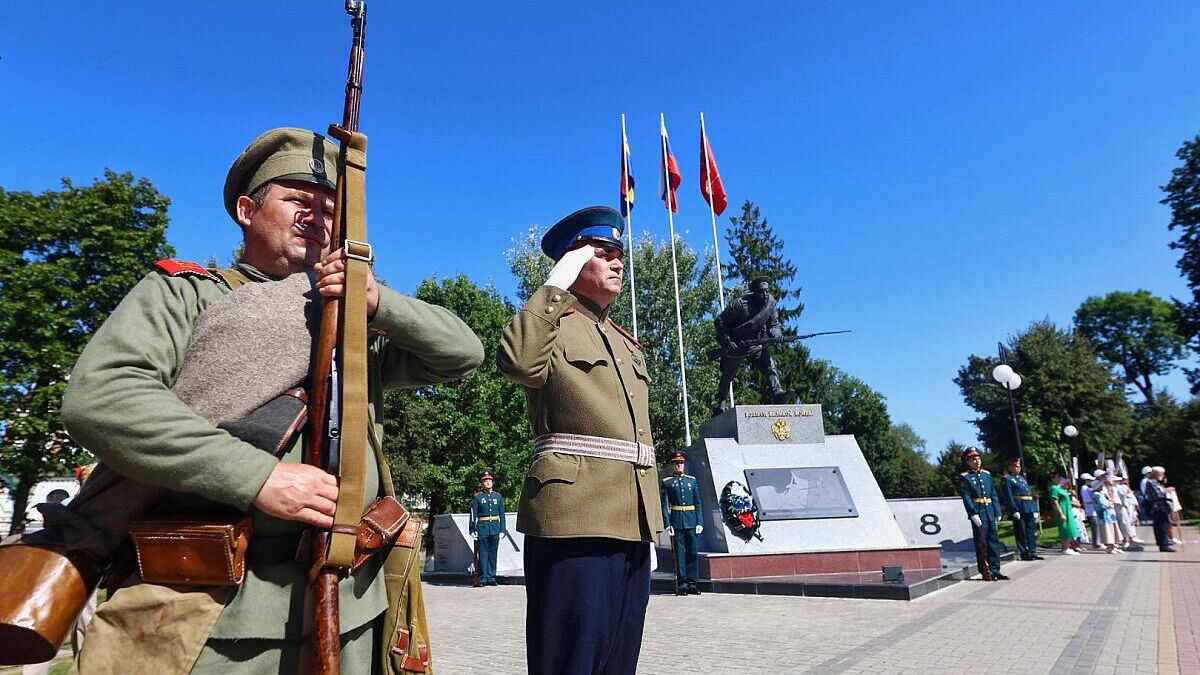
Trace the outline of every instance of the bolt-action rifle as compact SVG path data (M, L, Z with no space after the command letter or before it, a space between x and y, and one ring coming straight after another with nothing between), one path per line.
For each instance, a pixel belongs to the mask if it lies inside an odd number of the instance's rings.
M789 336L761 338L741 341L737 343L737 349L730 351L720 347L707 351L707 357L711 360L716 360L722 357L745 358L755 347L783 344L799 341L822 335L849 333L851 330L840 330L838 331L827 331Z
M362 511L362 496L350 485L361 482L366 447L349 447L367 442L365 426L366 318L366 286L362 270L351 270L352 258L361 262L370 259L369 248L365 244L365 209L362 175L365 168L365 136L358 133L362 85L366 8L364 0L345 0L353 33L341 125L330 125L329 134L341 141L334 215L330 234L331 250L342 249L347 255L345 298L326 298L322 305L316 349L313 356L310 379L307 462L340 477L336 522L330 530L313 529L310 540L311 558L310 576L313 595L313 672L322 675L336 675L340 672L339 582L348 572L345 538L353 540ZM348 228L358 232L358 241L347 236ZM343 435L348 448L343 457ZM351 391L361 386L362 392Z

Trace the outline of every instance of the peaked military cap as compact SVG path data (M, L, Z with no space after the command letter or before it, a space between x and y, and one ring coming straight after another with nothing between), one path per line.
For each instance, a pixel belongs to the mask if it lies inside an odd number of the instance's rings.
M483 471L485 472L481 473L479 479L481 482L486 479L490 479L494 480L494 476L492 472L488 471Z
M673 451L669 457L668 461L687 461L688 458L685 452L679 451Z
M981 454L978 448L971 446L964 450L961 455L961 459L965 462L969 457L974 456L980 456Z
M622 239L624 222L619 212L609 207L595 206L582 209L567 216L550 228L542 238L541 247L546 255L557 261L579 241L593 241L602 245L624 251Z
M1013 464L1017 463L1021 461L1021 458L1016 456L1012 456L1014 457L1010 457L1006 460L1006 464Z
M253 140L238 157L230 168L224 186L224 204L228 213L237 221L236 203L239 196L248 195L269 182L277 180L295 180L307 182L334 189L337 179L336 169L339 150L338 145L324 136L310 130L293 127L282 127L267 131Z
M764 276L760 276L752 279L749 284L749 288L753 291L760 285L770 286L770 279Z

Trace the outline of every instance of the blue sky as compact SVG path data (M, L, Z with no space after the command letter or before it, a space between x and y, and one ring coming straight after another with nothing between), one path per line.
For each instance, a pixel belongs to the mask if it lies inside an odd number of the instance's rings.
M711 238L708 212L697 190L698 114L703 111L733 206L752 198L785 242L804 289L803 331L850 328L854 334L811 341L814 354L865 380L887 397L894 420L910 422L935 454L950 440L972 441L971 415L951 379L969 354L994 353L995 343L1043 316L1064 324L1087 296L1143 287L1163 296L1183 295L1158 187L1167 181L1179 143L1200 131L1200 69L1194 27L1200 24L1200 6L1176 2L1140 7L1114 3L690 3L371 3L362 128L370 135L370 230L384 277L408 290L426 276L465 273L510 295L516 288L501 255L517 233L592 203L616 205L620 113L628 116L634 171L642 187L634 225L665 238L667 217L653 197L659 112L664 113L684 175L677 229L699 249ZM54 190L63 176L87 183L108 167L148 177L173 200L169 239L185 259L225 258L239 239L219 200L224 175L235 154L261 130L287 124L322 129L340 117L349 29L339 1L12 3L0 25L0 117L9 133L0 150L5 190ZM1181 375L1165 381L1177 394L1187 391Z

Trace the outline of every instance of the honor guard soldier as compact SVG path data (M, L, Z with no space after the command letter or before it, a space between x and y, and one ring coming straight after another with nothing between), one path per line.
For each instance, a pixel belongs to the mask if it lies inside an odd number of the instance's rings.
M664 521L667 525L667 531L671 536L675 560L677 595L693 594L699 595L697 546L698 536L704 531L701 522L702 509L698 483L695 477L685 473L686 454L677 450L668 458L672 474L662 479L661 494Z
M622 216L610 207L588 207L563 218L546 233L541 248L556 263L544 285L536 290L504 330L497 362L504 375L524 386L532 430L536 436L535 455L525 477L517 526L526 535L524 552L527 602L527 662L529 675L633 675L636 670L649 595L650 541L664 528L656 497L660 488L649 418L649 373L640 343L608 317L608 309L623 287Z
M1002 491L1005 505L1012 519L1018 551L1022 560L1044 560L1037 554L1038 536L1038 526L1040 519L1037 501L1026 479L1022 474L1022 464L1019 457L1007 459L1007 470L1001 481Z
M495 476L490 472L486 471L479 477L483 490L475 494L471 507L469 530L471 534L479 543L479 581L482 586L497 585L496 570L500 535L506 531L505 504L503 496L493 490Z
M962 461L968 469L960 474L959 489L968 515L972 523L973 533L976 543L977 562L981 572L990 571L990 576L995 580L1006 580L1010 578L1000 573L1000 544L997 528L998 521L1001 516L999 499L990 472L982 468L982 458L978 449L970 446L962 454Z

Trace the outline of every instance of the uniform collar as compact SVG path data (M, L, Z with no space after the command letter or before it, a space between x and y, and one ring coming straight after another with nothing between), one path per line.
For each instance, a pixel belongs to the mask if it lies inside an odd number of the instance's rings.
M590 300L582 296L573 294L577 300L575 307L579 313L584 315L596 322L602 322L606 320L608 316L608 307L601 308Z
M262 271L247 262L239 261L235 267L253 281L259 282L274 281L282 280Z

